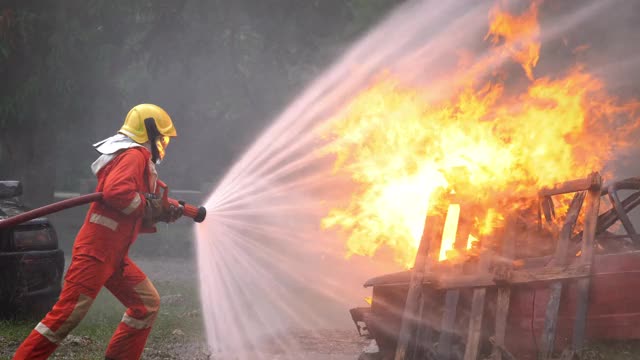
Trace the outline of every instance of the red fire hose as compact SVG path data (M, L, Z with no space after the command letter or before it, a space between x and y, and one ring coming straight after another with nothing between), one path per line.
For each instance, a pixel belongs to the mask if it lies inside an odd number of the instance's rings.
M36 218L51 214L70 208L101 200L103 195L100 191L95 193L93 193L72 198L61 201L35 209L17 215L0 221L0 228L9 228Z
M103 196L102 191L93 193L72 198L61 201L35 209L17 215L0 221L0 229L13 227L24 222L61 211L70 208L101 200ZM206 210L203 206L198 207L173 199L167 197L168 191L165 184L164 188L163 201L164 206L169 206L169 204L176 206L182 205L184 207L183 214L188 217L192 218L196 222L203 222L206 216Z

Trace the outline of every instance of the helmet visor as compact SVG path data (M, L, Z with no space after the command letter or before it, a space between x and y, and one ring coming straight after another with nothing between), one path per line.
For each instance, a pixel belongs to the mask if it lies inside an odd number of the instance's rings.
M168 136L160 136L156 138L156 147L158 151L159 159L162 160L164 159L166 151L166 149L170 142L170 137Z

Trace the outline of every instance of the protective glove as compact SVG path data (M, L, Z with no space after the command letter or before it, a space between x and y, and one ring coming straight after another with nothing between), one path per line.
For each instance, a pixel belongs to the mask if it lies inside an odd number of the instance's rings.
M172 204L170 204L168 209L164 209L164 211L159 220L164 222L171 223L175 222L178 219L183 216L184 206L180 205L176 207Z
M165 208L161 199L155 194L145 194L146 201L146 205L143 217L146 224L154 224L160 221L168 223L174 222L182 216L183 214L184 207L181 205L177 207L170 204L168 208Z

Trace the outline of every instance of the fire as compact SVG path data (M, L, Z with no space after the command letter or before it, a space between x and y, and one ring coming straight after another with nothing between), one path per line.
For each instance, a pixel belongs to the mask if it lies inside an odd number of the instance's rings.
M456 251L454 247L456 238L460 214L460 204L450 204L448 208L447 214L444 226L441 245L439 255L439 261L445 260L448 258L455 257Z
M526 72L528 86L523 89L512 89L494 79L460 89L449 99L442 101L427 100L428 90L402 85L389 75L356 96L330 124L324 134L330 141L324 151L335 156L334 172L352 179L354 190L347 203L335 206L322 221L323 228L343 231L348 239L346 245L348 254L371 256L383 248L391 249L397 261L408 267L412 265L423 229L425 213L434 205L443 204L448 211L439 257L443 260L490 241L492 235L514 211L530 208L536 200L539 188L586 175L603 167L616 151L628 145L629 132L637 127L638 102L623 102L606 93L603 82L578 65L559 76L534 78L533 73L540 51L537 7L534 3L524 15L515 16L493 9L488 36L500 51L508 51ZM456 235L459 219L470 220L469 234ZM454 243L461 235L465 243L459 246ZM462 202L469 205L461 208Z
M491 11L490 16L491 21L488 32L485 39L490 39L492 43L497 45L504 40L504 49L521 65L529 79L533 81L533 69L538 63L540 51L540 27L538 21L538 6L537 2L532 2L527 12L520 15L513 15L506 12L498 5Z

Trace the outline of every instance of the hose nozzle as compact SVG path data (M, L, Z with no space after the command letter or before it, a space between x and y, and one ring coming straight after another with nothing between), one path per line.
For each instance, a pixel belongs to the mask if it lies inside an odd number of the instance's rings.
M205 207L201 206L198 207L187 203L183 201L179 201L168 197L168 187L165 183L158 179L158 185L163 188L163 192L162 197L164 206L168 207L168 206L172 205L176 207L183 206L183 215L192 218L195 222L200 223L204 221L206 217L207 212Z
M175 202L174 205L181 205L184 207L183 214L185 216L192 218L195 222L200 223L204 221L206 217L207 213L206 208L202 206L197 207L193 205L188 204L183 201L177 201L173 199L169 199L170 202Z

